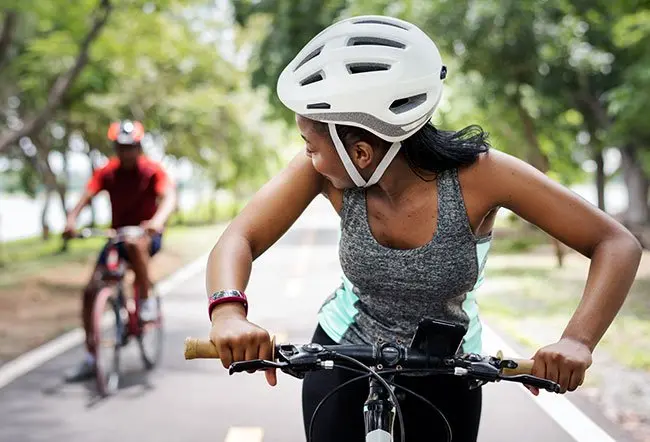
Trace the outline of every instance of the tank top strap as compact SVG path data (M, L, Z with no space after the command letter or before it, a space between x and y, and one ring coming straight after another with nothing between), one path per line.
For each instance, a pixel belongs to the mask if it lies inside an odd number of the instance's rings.
M362 226L361 222L365 220L366 213L364 189L358 188L348 188L343 190L343 196L342 207L340 215L341 223L341 228L358 228Z
M472 236L468 218L458 176L458 169L455 168L444 171L439 174L437 183L438 187L438 236L454 235L452 236L465 235Z

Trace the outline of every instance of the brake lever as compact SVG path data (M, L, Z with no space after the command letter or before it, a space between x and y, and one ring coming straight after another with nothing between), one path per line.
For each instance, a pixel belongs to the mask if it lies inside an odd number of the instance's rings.
M561 389L560 385L555 382L530 375L520 374L522 375L505 376L507 375L500 375L498 379L521 383L527 385L545 390L554 393L560 393Z
M279 368L281 369L287 366L289 364L282 362L276 362L259 359L256 360L242 361L232 363L229 368L229 375L246 371L256 371L271 368Z

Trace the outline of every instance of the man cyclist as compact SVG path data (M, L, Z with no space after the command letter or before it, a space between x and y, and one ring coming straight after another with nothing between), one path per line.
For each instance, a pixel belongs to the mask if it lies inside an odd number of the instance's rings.
M126 226L142 226L148 234L140 238L130 239L118 246L119 255L128 262L133 269L141 301L140 308L140 320L151 321L156 319L157 312L155 302L149 299L150 280L147 267L149 259L160 250L165 224L175 207L176 195L175 189L166 173L160 165L145 156L142 150L141 141L145 133L141 122L125 120L110 124L108 138L113 141L116 155L103 167L97 170L88 182L85 191L77 204L68 216L63 236L70 237L75 232L77 216L96 194L103 190L107 191L110 198L112 213L112 228L117 229ZM71 382L86 380L95 375L94 343L92 341L91 319L93 302L101 281L101 273L106 264L108 243L100 253L90 280L83 292L82 320L86 334L86 354L81 364L66 374L66 381Z

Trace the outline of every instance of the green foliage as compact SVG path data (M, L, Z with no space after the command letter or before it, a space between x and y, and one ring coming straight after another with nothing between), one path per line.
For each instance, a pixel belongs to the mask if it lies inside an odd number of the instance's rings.
M400 17L416 23L437 42L449 68L448 87L434 122L439 125L458 128L473 123L481 124L490 134L494 146L523 158L549 173L554 178L566 184L585 179L580 164L609 145L637 144L644 158L644 149L649 146L648 101L642 91L648 90L650 79L650 14L647 2L640 1L498 0L467 0L430 2L371 0L290 1L284 0L234 1L238 22L253 27L265 22L265 35L258 40L254 54L253 84L268 91L275 113L291 121L292 116L276 98L275 85L280 72L308 40L334 21L347 16L365 14L386 14ZM577 141L581 131L590 134L588 143Z
M111 0L112 11L108 22L90 48L88 63L67 92L40 138L39 148L67 150L70 135L81 137L86 150L112 155L112 146L105 137L109 122L122 118L142 119L149 136L146 145L175 158L187 158L216 185L248 190L267 178L278 166L279 155L272 146L281 139L284 128L265 120L266 108L261 96L251 92L245 67L235 62L238 48L229 43L227 32L232 26L227 15L218 11L216 5L200 0L168 0L153 2L142 0ZM29 0L6 5L18 12L18 25L8 52L9 63L0 72L0 132L43 106L56 79L73 65L100 0L80 0L71 4L60 0L44 2ZM30 190L36 175L18 146L11 155L26 162L21 176L24 190Z

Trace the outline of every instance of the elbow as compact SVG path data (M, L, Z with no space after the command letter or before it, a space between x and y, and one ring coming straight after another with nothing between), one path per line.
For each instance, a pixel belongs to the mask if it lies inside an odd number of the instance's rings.
M254 248L251 242L246 235L241 232L237 229L230 225L221 235L212 249L210 256L233 256L243 252L254 256Z
M607 237L602 243L606 243L609 247L613 248L608 250L616 250L618 256L625 257L629 264L637 268L641 260L643 252L643 248L639 240L628 230L624 228L617 230L615 233Z
M629 247L632 253L635 258L636 262L640 262L643 254L643 249L642 245L638 239L632 234L628 231L628 237Z

